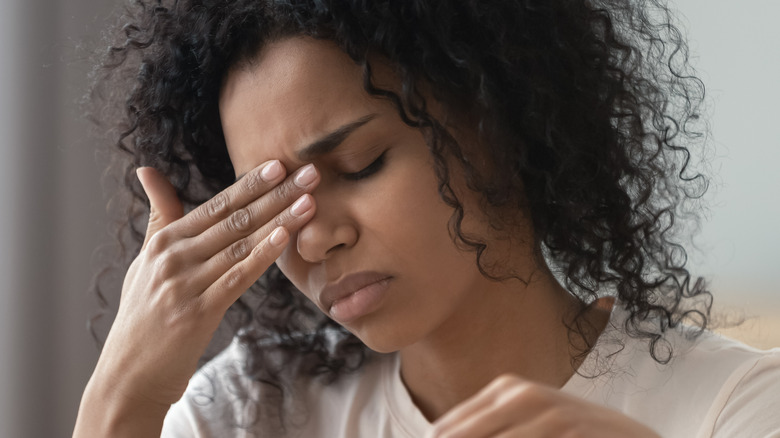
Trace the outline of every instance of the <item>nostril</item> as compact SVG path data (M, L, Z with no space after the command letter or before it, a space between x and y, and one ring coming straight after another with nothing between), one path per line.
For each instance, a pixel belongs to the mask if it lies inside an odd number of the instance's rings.
M329 253L335 250L340 249L347 246L343 243L341 243L331 248L326 252Z

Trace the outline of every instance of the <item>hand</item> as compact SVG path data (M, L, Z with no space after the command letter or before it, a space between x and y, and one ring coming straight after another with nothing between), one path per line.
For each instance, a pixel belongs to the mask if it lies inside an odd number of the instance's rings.
M505 375L496 379L477 394L454 408L437 421L429 437L438 438L534 438L538 437L597 438L660 438L652 430L617 411L573 397L553 388L526 381L514 375Z
M283 181L286 171L279 161L274 160L256 168L230 187L185 216L174 189L163 176L151 168L139 168L138 176L151 202L150 218L146 236L140 253L131 265L124 281L118 312L97 365L91 385L110 386L111 393L122 398L123 403L157 405L166 409L181 397L201 357L229 306L256 281L281 253L289 240L290 234L300 228L314 215L314 198L309 194L319 183L319 175L312 166L313 180L299 186L294 175ZM304 208L298 209L289 205L298 200L304 201Z

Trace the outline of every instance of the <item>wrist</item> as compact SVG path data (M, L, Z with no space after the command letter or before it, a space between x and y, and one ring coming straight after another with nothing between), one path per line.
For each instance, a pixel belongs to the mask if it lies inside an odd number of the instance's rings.
M94 375L87 385L81 402L73 437L104 437L109 436L113 438L128 437L159 437L161 432L164 419L171 405L126 396L113 385L100 382Z

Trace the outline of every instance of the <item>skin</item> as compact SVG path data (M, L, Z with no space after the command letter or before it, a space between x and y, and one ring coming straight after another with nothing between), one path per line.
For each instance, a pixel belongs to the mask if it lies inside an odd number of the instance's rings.
M297 153L319 137L370 114L376 116L349 136L336 151L313 161L323 178L314 193L319 212L296 232L277 263L288 278L326 314L328 310L318 295L326 284L348 273L371 270L390 273L393 279L379 309L343 325L374 350L386 352L400 351L402 377L417 405L427 418L434 421L502 375L559 389L573 375L572 350L563 320L577 307L577 301L555 281L546 266L538 266L532 245L532 230L527 225L514 230L515 240L500 239L492 233L479 207L479 197L456 178L453 186L467 209L466 233L486 237L494 260L503 259L529 283L517 281L495 282L481 276L472 253L459 250L450 237L446 225L453 211L439 198L431 159L421 133L403 124L391 103L369 97L361 87L361 70L333 44L306 38L290 38L266 46L256 58L230 72L222 89L220 108L229 154L238 175L271 158L278 158L290 169L304 165ZM359 181L345 180L342 174L361 170L386 151L385 165L376 174ZM396 81L386 63L377 62L376 82L391 89ZM589 317L595 337L606 324L607 310L594 310ZM440 436L449 436L451 428L458 429L458 418L448 417L437 430ZM561 396L561 401L596 408ZM467 429L464 436L474 436L478 429ZM484 436L500 431L492 427ZM511 384L498 385L510 391ZM506 418L515 417L508 408Z
M418 408L435 424L430 436L446 437L551 436L655 436L652 431L617 412L566 396L557 390L574 374L577 365L564 321L577 309L577 301L555 281L546 266L537 265L531 227L519 225L508 238L493 233L479 207L479 196L467 190L456 171L452 187L466 208L465 232L482 237L489 246L488 260L501 260L525 281L494 282L481 276L472 253L461 251L448 235L447 223L453 211L439 199L430 156L421 133L404 125L391 103L368 96L362 89L361 70L332 43L304 38L290 38L267 45L256 58L232 69L224 80L219 105L228 151L239 181L193 212L185 215L171 185L152 168L139 169L138 176L151 201L151 215L144 246L125 279L118 313L80 407L74 436L159 436L166 411L182 394L225 311L275 260L288 278L325 313L329 312L320 295L323 286L348 274L372 269L393 276L377 310L343 324L375 351L400 351L402 378ZM331 152L307 161L298 153L316 139L356 120L366 121ZM590 342L601 332L609 315L608 307L589 310ZM387 64L376 62L376 83L392 89L397 82ZM368 167L384 152L384 165L371 175L356 181L347 176ZM302 173L309 173L309 182L301 184Z
M298 199L311 199L310 193L319 182L318 178L302 187L295 184L296 173L285 179L285 170L276 160L256 167L242 180L185 216L172 186L161 174L150 168L140 168L137 175L150 199L151 211L146 237L139 255L130 266L124 281L118 312L96 366L83 395L73 437L131 437L160 436L163 420L171 404L180 399L203 353L228 308L274 261L289 242L290 232L294 232L315 214L316 208L313 201L308 209L293 210L291 204Z

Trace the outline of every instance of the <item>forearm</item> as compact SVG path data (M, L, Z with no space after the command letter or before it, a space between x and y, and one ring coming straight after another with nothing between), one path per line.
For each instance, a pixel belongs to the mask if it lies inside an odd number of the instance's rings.
M165 406L158 404L129 401L109 389L90 380L82 398L74 431L73 438L119 438L130 437L135 438L160 437L164 418L170 406Z

